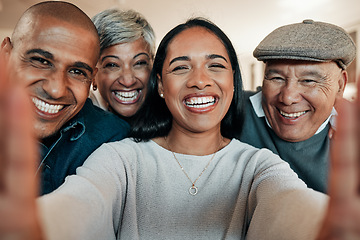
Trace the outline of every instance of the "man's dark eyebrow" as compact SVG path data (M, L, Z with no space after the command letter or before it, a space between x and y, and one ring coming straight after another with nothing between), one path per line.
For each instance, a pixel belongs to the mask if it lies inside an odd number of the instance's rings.
M223 55L213 54L211 54L206 57L209 59L211 59L220 58L226 61L227 62L228 62L225 57L221 56Z
M87 70L90 71L91 75L93 73L93 69L87 64L82 62L75 62L73 66L78 68L82 68Z
M35 53L41 55L45 58L52 60L54 60L54 58L53 54L47 51L45 51L41 49L32 49L26 52L27 55ZM93 73L93 69L87 64L82 62L75 62L74 65L74 67L81 68L85 69L91 72L91 74Z
M30 49L32 50L28 50L26 53L26 55L29 55L35 53L41 55L45 58L52 60L54 59L54 58L53 54L47 51L40 49Z
M177 57L171 60L169 64L170 66L173 62L178 61L186 61L190 60L190 58L186 56L179 56L181 57Z

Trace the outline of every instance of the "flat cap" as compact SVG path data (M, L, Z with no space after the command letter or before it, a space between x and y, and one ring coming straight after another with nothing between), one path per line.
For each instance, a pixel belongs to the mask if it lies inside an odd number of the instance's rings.
M264 38L256 48L253 53L254 57L261 61L267 62L265 61L272 59L284 59L303 60L323 62L336 61L341 68L345 69L354 59L356 55L356 46L349 34L342 28L332 24L321 22L316 22L312 20L305 20L301 23L297 23L283 26L276 29Z

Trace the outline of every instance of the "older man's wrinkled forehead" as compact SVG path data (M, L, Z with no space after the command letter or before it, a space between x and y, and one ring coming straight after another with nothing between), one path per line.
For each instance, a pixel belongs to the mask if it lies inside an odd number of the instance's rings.
M27 32L32 30L33 23L38 19L45 17L49 17L57 19L71 24L75 26L80 27L84 29L94 36L94 40L95 38L98 42L98 36L97 31L93 23L89 17L80 9L74 5L70 3L58 1L51 1L47 2L42 2L33 6L26 10L19 20L14 30L12 37L12 42L16 45L17 41Z

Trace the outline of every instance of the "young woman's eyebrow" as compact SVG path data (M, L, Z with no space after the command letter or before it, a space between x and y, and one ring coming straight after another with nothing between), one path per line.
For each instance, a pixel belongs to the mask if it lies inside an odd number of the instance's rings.
M171 60L169 64L170 65L175 62L178 61L188 61L191 59L187 56L179 56L181 57L177 57Z
M228 62L226 58L224 56L216 54L209 54L211 55L207 55L208 60L209 59L213 59L220 58L226 61L227 62Z

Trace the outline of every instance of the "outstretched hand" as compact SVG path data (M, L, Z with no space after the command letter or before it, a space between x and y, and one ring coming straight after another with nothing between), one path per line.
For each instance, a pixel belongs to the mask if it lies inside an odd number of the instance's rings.
M345 100L341 101L337 107L338 112L337 129L332 141L331 150L331 159L329 179L329 193L330 199L327 213L321 230L318 239L321 240L341 240L360 239L360 149L360 91L358 90L357 99L352 103ZM359 80L358 89L360 89L360 78Z
M11 86L7 80L4 63L3 59L0 59L0 239L42 239L41 232L37 215L35 200L37 195L38 182L34 176L37 160L37 144L33 133L32 122L32 108L29 102L29 98L24 89L19 86Z

